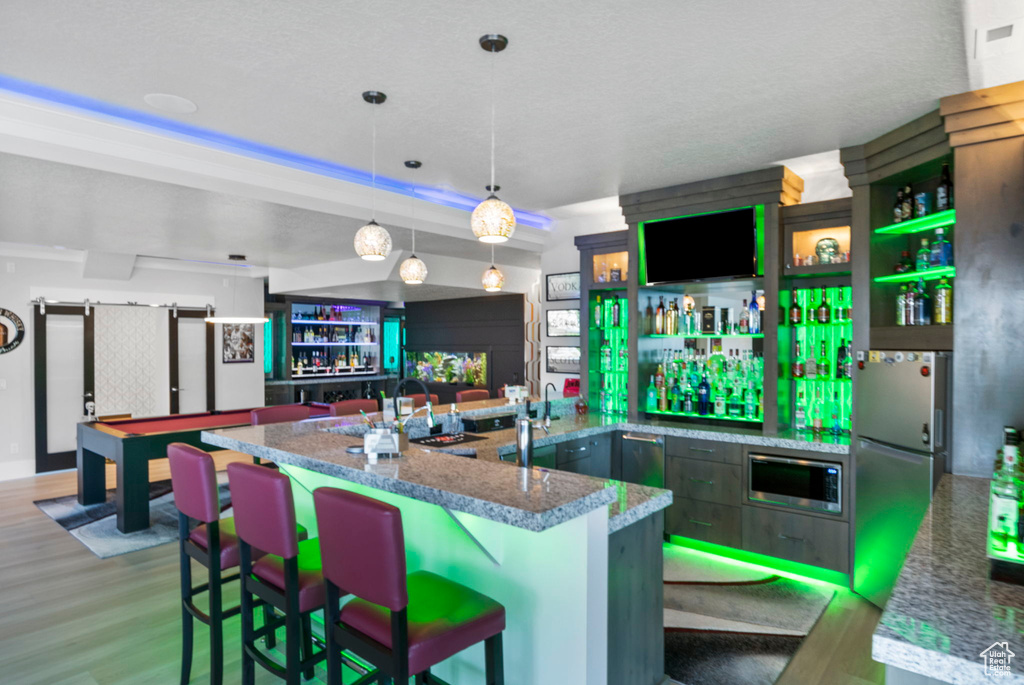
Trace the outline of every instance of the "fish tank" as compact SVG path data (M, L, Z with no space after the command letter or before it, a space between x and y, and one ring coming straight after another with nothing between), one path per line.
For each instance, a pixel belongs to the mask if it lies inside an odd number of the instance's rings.
M428 352L406 351L405 376L425 382L441 383L482 387L488 387L487 352Z

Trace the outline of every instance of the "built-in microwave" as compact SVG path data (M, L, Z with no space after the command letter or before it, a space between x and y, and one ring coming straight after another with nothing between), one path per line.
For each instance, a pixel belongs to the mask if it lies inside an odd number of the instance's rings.
M842 464L838 463L756 454L750 454L748 460L748 500L809 510L838 514L842 514Z

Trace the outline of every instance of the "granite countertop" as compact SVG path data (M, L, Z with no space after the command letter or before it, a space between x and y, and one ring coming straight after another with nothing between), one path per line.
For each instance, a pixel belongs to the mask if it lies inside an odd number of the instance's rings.
M986 551L988 516L989 479L945 474L941 480L904 565L896 587L873 637L872 657L877 661L944 682L960 684L1024 683L1024 670L1019 663L1011 663L1013 674L1002 677L987 676L980 654L994 643L1006 641L1017 662L1024 661L1024 586L990 580Z

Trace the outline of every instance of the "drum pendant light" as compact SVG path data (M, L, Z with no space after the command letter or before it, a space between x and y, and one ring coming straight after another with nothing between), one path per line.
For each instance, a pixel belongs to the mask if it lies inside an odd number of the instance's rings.
M495 267L494 262L494 247L492 243L491 249L492 253L492 263L489 269L485 271L482 277L482 284L486 292L500 292L504 284L504 276L502 272Z
M356 233L354 241L355 250L362 259L369 261L381 261L387 258L391 251L392 241L389 232L375 221L376 152L376 107L373 114L372 142L372 213L371 220ZM382 104L386 99L386 94L376 91L367 91L362 94L363 99L368 103L374 105Z
M471 218L471 226L474 233L481 242L492 243L507 242L515 232L516 222L512 208L495 195L499 187L495 185L495 112L496 108L495 95L494 62L492 57L491 100L492 109L491 116L491 182L487 189L491 194L474 209ZM482 48L488 52L495 53L504 50L508 43L508 38L497 34L488 34L481 37L479 41Z
M263 324L270 320L264 316L219 316L213 315L208 304L207 309L207 315L204 320L208 323L233 324L244 324L248 323L257 324ZM231 311L235 311L237 287L238 266L234 266L232 276ZM231 262L242 263L246 261L246 256L238 254L233 254L228 256Z

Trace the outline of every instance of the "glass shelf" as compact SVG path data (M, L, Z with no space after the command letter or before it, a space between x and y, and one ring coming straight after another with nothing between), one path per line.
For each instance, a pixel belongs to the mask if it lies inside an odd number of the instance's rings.
M341 321L319 320L292 319L291 323L294 324L315 325L336 326L344 325L353 326L377 326L379 322L371 321Z
M376 346L377 342L292 342L292 346Z
M924 270L893 274L873 278L874 283L898 283L915 282L922 279L926 281L935 280L944 277L950 278L956 275L955 265L946 267L937 267Z
M646 410L646 414L678 417L682 417L704 419L729 421L759 424L763 422L763 418L732 417L725 415L708 414L704 415L698 413L678 412L655 410Z
M911 234L949 226L956 223L955 209L949 209L914 219L888 225L875 230L875 234Z
M743 339L757 339L764 338L764 334L653 334L641 336L648 338L665 338L688 339L730 339L734 338Z

